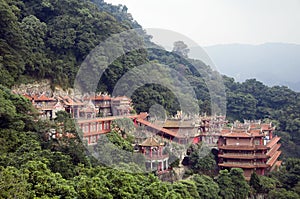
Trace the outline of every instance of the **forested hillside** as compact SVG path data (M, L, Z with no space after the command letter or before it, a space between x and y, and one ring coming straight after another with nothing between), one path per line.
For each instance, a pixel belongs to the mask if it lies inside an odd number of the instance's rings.
M67 113L62 112L55 121L36 121L36 114L30 102L21 96L12 94L10 90L1 86L0 93L0 101L2 105L0 111L1 126L0 133L0 198L143 198L206 198L210 199L223 198L233 199L238 198L244 198L248 195L263 195L270 199L285 198L295 199L299 197L299 159L288 159L285 166L278 172L273 173L270 177L253 175L249 185L245 180L241 169L222 170L215 179L200 173L201 167L207 164L207 158L200 158L197 149L193 155L195 163L194 169L200 172L193 175L187 180L182 180L171 183L160 181L153 173L139 173L139 166L135 164L125 165L123 167L132 167L137 173L133 174L103 166L86 153L75 127L74 122ZM46 136L50 128L60 129L64 132L72 133L76 137L49 140ZM129 151L131 146L127 142L119 141L123 139L115 132L111 132L111 142L120 147L127 147ZM60 126L63 121L64 127Z
M65 85L65 87L71 86L74 80L77 71L80 64L88 53L98 44L110 35L131 28L131 23L125 20L119 21L113 16L105 11L101 11L97 6L90 2L86 1L71 0L55 1L19 1L1 0L0 12L1 38L0 42L1 50L1 84L8 86L12 86L15 82L19 83L28 81L33 78L38 79L46 78L52 80L53 84ZM122 12L118 8L118 12Z
M253 79L242 83L237 83L232 78L223 76L223 82L217 78L219 74L199 60L190 59L175 52L168 52L162 49L141 49L128 53L114 61L105 72L98 84L97 90L112 93L117 82L123 75L135 67L145 63L154 63L165 64L185 77L194 90L201 113L211 114L211 93L207 86L208 81L218 99L225 97L220 90L224 82L226 92L227 116L229 120L259 119L272 121L277 127L276 133L282 137L283 158L285 162L282 170L267 177L255 177L250 187L242 176L241 170L221 171L215 181L210 177L197 174L190 179L176 182L172 184L159 181L153 174L131 174L107 168L101 165L86 152L78 136L73 122L67 114L63 114L55 121L36 121L35 111L27 100L10 92L12 86L37 80L49 79L53 87L58 85L64 88L72 87L80 65L89 53L100 43L112 35L123 31L141 27L127 12L126 6L113 6L100 0L89 1L71 0L0 0L0 99L1 103L0 112L0 198L51 198L55 197L74 198L139 198L143 197L152 198L244 198L249 194L264 194L271 198L297 198L299 193L299 162L300 152L300 94L285 87L269 87ZM169 115L174 115L179 108L178 101L170 89L157 84L148 84L134 91L132 98L136 112L147 111L154 103L164 107ZM75 139L50 140L45 139L45 133L52 128L61 128L61 122L65 123L64 130L75 135ZM150 43L150 37L140 30L139 34L145 43Z

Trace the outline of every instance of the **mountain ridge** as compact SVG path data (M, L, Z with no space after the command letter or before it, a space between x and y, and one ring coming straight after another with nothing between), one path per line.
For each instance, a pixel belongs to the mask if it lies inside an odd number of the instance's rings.
M287 86L292 89L299 92L300 90L299 74L300 70L300 44L273 42L270 42L257 45L245 44L239 44L235 43L231 44L222 44L203 47L221 73L235 78L236 81L242 82L248 79L255 78L270 86L279 85Z

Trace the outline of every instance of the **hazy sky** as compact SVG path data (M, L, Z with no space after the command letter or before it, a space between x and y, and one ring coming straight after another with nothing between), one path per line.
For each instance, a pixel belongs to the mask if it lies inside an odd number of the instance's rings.
M196 42L201 46L232 43L259 44L269 42L283 42L300 44L300 0L105 0L106 2L114 4L122 4L128 6L128 12L132 14L134 19L138 21L144 28L161 28L171 30L183 34Z

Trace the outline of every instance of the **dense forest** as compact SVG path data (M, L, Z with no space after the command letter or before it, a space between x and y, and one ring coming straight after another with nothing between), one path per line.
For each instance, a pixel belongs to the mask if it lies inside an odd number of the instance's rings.
M281 138L284 164L281 170L268 176L253 176L248 184L244 178L240 169L225 170L213 175L211 171L215 164L212 157L200 158L196 146L192 146L192 166L189 179L169 183L160 181L154 174L132 174L105 167L88 154L82 144L73 122L67 114L63 114L55 121L36 121L35 111L27 100L10 92L12 86L37 80L47 79L51 81L53 88L58 85L64 88L72 87L81 64L89 53L101 42L108 38L113 34L141 27L127 11L126 5L113 6L100 0L89 1L71 0L57 0L53 1L43 0L0 0L0 82L1 86L0 93L1 106L0 111L0 152L0 198L142 198L213 198L244 198L248 195L264 195L269 198L299 198L300 190L299 178L300 150L300 94L285 87L276 86L269 87L253 79L238 84L233 78L222 76L226 94L227 117L230 121L248 119L259 119L271 121L276 125L276 132ZM112 92L119 79L126 73L137 66L148 63L157 63L167 65L184 76L192 87L197 97L200 113L211 113L211 94L206 83L210 82L218 99L225 97L219 92L221 85L216 72L199 60L188 59L187 55L175 49L172 53L155 47L155 49L140 49L126 54L116 59L104 73L98 84L98 91ZM134 91L132 98L136 112L147 111L154 103L164 107L169 115L175 114L178 108L179 102L169 88L156 84L148 84ZM64 131L75 133L75 139L45 141L45 133L51 128L59 128L60 122L64 122ZM114 144L132 150L129 144L120 140L119 134L112 134L111 139ZM151 36L140 30L141 42L150 43ZM139 167L135 164L126 166Z

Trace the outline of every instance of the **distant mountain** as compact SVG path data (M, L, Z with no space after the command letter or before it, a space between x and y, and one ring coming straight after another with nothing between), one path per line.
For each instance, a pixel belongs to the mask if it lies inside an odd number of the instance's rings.
M213 62L221 73L234 77L238 81L244 81L245 79L254 78L265 83L266 84L271 86L276 85L284 85L296 91L300 91L300 45L283 43L267 43L260 45L230 44L209 46L204 48Z

